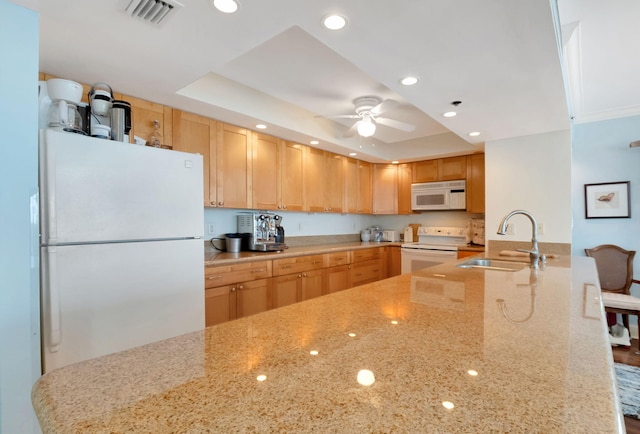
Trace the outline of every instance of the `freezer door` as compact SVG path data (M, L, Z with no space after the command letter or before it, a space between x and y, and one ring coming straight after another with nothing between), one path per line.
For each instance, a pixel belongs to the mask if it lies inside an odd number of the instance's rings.
M203 235L203 206L202 155L128 144L47 129L40 132L40 160L41 240L43 245L96 242L119 240L137 240L194 237Z
M166 241L43 247L42 252L42 312L43 366L44 372L73 363L176 336L204 328L204 248L201 240Z

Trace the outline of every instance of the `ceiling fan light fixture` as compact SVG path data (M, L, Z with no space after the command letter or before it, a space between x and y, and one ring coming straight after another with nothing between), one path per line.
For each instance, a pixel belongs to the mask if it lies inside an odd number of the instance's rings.
M368 137L372 136L375 132L376 131L376 127L374 123L369 119L365 119L361 121L359 121L357 128L358 134L363 137Z
M338 14L332 14L326 16L322 19L322 23L324 27L330 30L339 30L345 27L347 23L347 19L345 17Z
M239 6L238 2L234 0L211 0L213 6L218 10L224 13L234 13L238 10Z

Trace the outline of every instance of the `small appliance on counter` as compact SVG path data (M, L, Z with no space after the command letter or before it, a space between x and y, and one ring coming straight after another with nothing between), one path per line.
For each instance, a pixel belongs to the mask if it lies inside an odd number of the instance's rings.
M400 231L394 230L383 230L382 233L382 241L391 242L399 242L400 240Z
M262 251L267 252L280 251L286 249L284 230L281 224L282 220L282 216L267 212L262 213L240 213L237 217L237 223L238 233L248 234L245 249L252 251Z
M375 242L379 242L383 241L383 231L380 225L375 225L368 228L370 232L370 239L369 241Z
M410 226L409 226L404 229L404 242L406 243L413 242L414 240L414 231L412 227Z

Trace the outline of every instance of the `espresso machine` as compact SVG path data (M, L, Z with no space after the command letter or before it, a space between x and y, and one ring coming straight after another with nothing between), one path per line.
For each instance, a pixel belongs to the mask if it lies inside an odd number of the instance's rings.
M284 242L284 229L281 224L282 222L282 217L273 213L265 212L261 213L240 213L237 217L237 223L238 233L247 234L243 240L243 244L246 238L246 244L243 249L254 251L280 251L287 248Z

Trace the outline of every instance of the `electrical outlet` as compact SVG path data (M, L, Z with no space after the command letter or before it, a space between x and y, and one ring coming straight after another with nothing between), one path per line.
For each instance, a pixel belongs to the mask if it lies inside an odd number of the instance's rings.
M208 226L208 231L209 235L214 235L216 227L215 228L215 223L209 223Z
M544 235L544 223L537 223L537 229L538 235Z
M516 233L515 223L508 223L507 226L506 230L506 234L511 235L515 235Z

